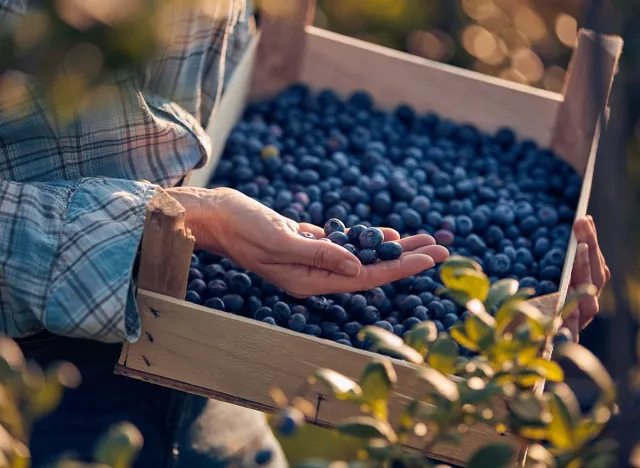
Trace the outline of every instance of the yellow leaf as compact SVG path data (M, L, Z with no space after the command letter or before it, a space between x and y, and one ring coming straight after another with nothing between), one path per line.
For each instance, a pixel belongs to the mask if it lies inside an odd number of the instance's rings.
M459 324L456 324L448 330L450 337L454 340L460 345L472 351L476 351L479 349L476 345L471 339L467 337L463 329L463 325Z
M547 437L547 432L546 428L542 427L523 427L518 429L519 435L527 439L534 440L543 440Z
M474 269L468 268L453 268L444 264L441 271L441 279L446 287L456 291L462 291L472 298L484 301L488 294L490 287L490 282L487 276L483 273Z
M573 450L576 446L573 434L572 419L569 410L560 396L555 393L550 393L550 412L552 419L548 426L548 438L555 448L562 450Z
M541 358L536 358L531 361L528 365L528 367L542 369L542 374L547 380L555 382L560 382L564 380L564 373L562 369L557 362L553 361L548 361Z

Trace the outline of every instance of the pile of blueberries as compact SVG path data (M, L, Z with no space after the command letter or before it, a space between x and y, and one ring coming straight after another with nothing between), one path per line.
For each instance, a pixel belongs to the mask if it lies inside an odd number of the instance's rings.
M373 249L361 241L362 232L375 225L395 228L403 237L421 233L431 234L452 253L475 259L493 281L509 277L519 280L522 287L533 287L539 296L557 291L582 182L573 168L531 140L518 140L512 129L504 128L490 135L468 124L457 124L433 114L417 115L409 105L401 105L391 112L376 109L369 93L357 91L345 100L329 89L315 94L303 85L295 85L271 100L250 104L228 139L224 152L209 187L232 187L295 221L327 226L329 239L352 251L366 264L400 255L399 244L381 249L379 237ZM440 330L448 329L468 313L446 297L437 296L439 267L376 289L350 294L337 294L298 300L226 259L202 251L194 255L190 272L187 299L193 302L361 348L357 333L364 325L375 324L401 336L417 322L432 319ZM344 225L353 227L345 235Z

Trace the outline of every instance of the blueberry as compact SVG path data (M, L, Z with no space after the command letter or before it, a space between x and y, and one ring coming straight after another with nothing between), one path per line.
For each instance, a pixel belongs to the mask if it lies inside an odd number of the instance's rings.
M497 244L504 239L504 232L499 226L493 225L489 226L485 232L484 237L488 245L493 246L499 245Z
M374 249L384 242L384 236L381 230L375 227L371 227L364 230L359 236L359 242L360 246L364 249Z
M206 266L203 270L205 280L210 281L215 279L219 279L224 277L225 271L221 265L217 264L211 264Z
M551 244L547 238L541 237L536 240L533 247L533 251L534 255L538 258L543 258L550 250ZM564 260L564 254L563 256L563 262Z
M364 248L357 253L358 258L363 265L375 264L377 261L377 255L375 250L368 248Z
M233 292L242 295L246 294L252 285L251 280L247 274L241 273L237 273L230 278L229 279L229 289Z
M429 209L431 205L430 201L427 197L422 195L417 195L419 196L414 197L410 204L411 208L421 215L425 216L429 213Z
M553 281L547 280L543 280L539 282L538 287L536 291L538 295L545 295L554 293L558 291L558 287Z
M363 326L360 322L356 321L352 321L347 323L343 325L343 331L349 335L349 336L353 336L358 334L359 332L363 327Z
M479 254L484 254L487 248L485 241L475 234L470 234L465 240L467 247L472 253Z
M425 306L434 300L434 295L430 292L423 292L419 294L420 298L423 306Z
M188 284L187 289L194 292L198 293L199 295L203 295L207 288L207 284L201 279L194 279Z
M351 245L353 244L344 244L343 247L344 248L354 255L357 255L358 252L355 246Z
M307 324L302 331L302 333L309 335L316 336L314 337L319 337L322 335L322 331L319 325L315 324Z
M539 274L540 279L545 280L550 280L556 282L560 280L561 276L561 270L558 266L550 265L542 268Z
M447 311L444 305L438 300L434 300L426 306L429 311L429 315L433 318L440 320L446 315Z
M530 288L537 289L538 287L538 280L532 277L528 276L526 277L522 277L520 280L520 287L523 288Z
M422 225L422 218L420 214L415 210L411 208L406 208L402 211L401 215L404 221L409 228L416 229L420 228Z
M413 311L413 312L412 316L422 321L425 321L430 319L428 309L424 306L417 306Z
M352 347L353 345L351 341L343 338L341 338L334 341L337 343L346 346Z
M204 304L205 306L209 308L218 310L223 311L225 310L225 305L222 299L217 297L215 297L207 300Z
M392 333L393 333L393 326L387 321L383 320L381 321L376 321L374 325L378 327L382 328Z
M327 238L333 243L338 245L343 246L348 243L348 238L346 234L344 232L334 231L329 234Z
M312 296L306 299L306 305L312 312L322 313L328 309L329 305L327 298L320 296Z
M548 227L552 227L556 225L559 221L559 217L557 211L552 207L546 206L538 209L538 217L542 225Z
M573 335L569 329L565 327L561 327L558 331L553 338L553 343L555 347L561 344L574 341Z
M497 254L492 257L487 266L487 272L492 275L503 277L509 274L511 270L512 262L510 258L505 254Z
M204 279L204 276L202 272L198 269L192 266L189 270L188 277L188 281L190 282L196 279Z
M347 235L350 244L351 244L356 247L360 246L359 241L359 237L361 233L367 229L367 227L363 225L355 225L348 230Z
M383 243L375 249L377 254L377 258L383 261L388 261L398 259L402 255L403 251L402 245L397 242L393 241L388 241Z
M345 227L343 223L338 219L332 218L327 221L324 226L324 232L327 237L334 232L338 232L343 233L345 232Z
M458 318L456 314L448 313L442 318L442 323L445 329L448 329L452 327L458 320Z
M215 297L221 297L228 293L229 289L227 285L223 280L219 279L214 279L207 284L206 289L207 287L207 292L210 296Z
M517 252L515 248L511 246L507 245L502 249L502 253L503 253L509 257L512 261L516 261Z
M348 319L348 315L344 308L338 305L330 305L325 314L326 319L339 324L345 323Z
M187 291L185 298L186 301L199 305L202 304L202 300L200 295L197 292L193 291Z
M445 328L443 324L440 320L434 320L433 322L438 332L442 332L445 331Z
M408 313L412 311L417 307L422 305L422 301L419 296L415 295L408 295L402 301L400 305L400 310L403 312Z
M200 260L198 256L196 254L192 254L191 259L191 266L196 266L200 264Z
M452 244L456 240L454 235L450 230L442 229L435 232L433 236L436 241L439 245L448 246Z
M277 302L273 307L273 312L275 317L280 324L287 324L291 316L291 310L289 306L284 302Z
M407 331L411 330L414 326L422 322L421 321L421 320L415 317L410 317L405 320L404 320L402 324L405 328Z
M520 222L519 227L522 233L528 235L534 232L539 226L539 222L537 217L531 215L526 217Z
M266 323L270 325L277 325L277 324L274 318L270 316L267 316L262 319L262 322Z
M322 333L324 337L328 337L332 335L340 332L340 326L332 322L326 321L324 321L320 323L320 327L322 331Z
M290 316L288 322L289 328L294 331L301 332L307 326L307 322L306 317L302 314L297 313Z
M426 222L432 226L439 226L441 225L443 221L443 217L439 212L435 211L430 211L426 216Z
M457 308L456 304L452 301L448 299L443 299L439 302L444 306L446 314L456 314L457 310Z
M394 325L393 326L393 333L398 336L400 337L404 337L403 336L406 331L406 329L404 325L400 324L396 324Z
M273 311L270 307L266 307L264 306L256 310L253 315L253 318L259 321L263 321L265 318L269 317L273 319L275 318L275 315Z
M561 267L564 265L565 253L564 251L558 248L553 248L547 252L544 256L542 261L547 265L552 266Z
M260 466L264 465L268 463L272 460L273 456L273 451L270 449L264 449L257 452L254 457L254 461L256 465Z
M515 219L515 215L513 211L510 207L506 205L500 204L495 209L492 216L492 220L497 224L503 227L507 227L513 223Z
M461 215L456 218L457 233L463 236L466 236L470 234L474 231L474 225L472 220L469 216Z
M477 210L470 215L470 217L474 225L475 229L479 230L483 230L488 226L490 219L490 215L483 211Z
M362 313L362 317L361 322L365 325L371 325L380 320L380 314L377 308L368 305L364 309Z

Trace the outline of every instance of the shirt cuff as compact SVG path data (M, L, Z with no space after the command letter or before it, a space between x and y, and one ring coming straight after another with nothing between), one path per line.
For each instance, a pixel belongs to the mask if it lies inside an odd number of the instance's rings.
M54 260L51 285L47 294L46 304L42 324L51 332L66 336L92 339L104 342L134 342L140 337L140 325L132 276L132 270L142 236L147 205L158 188L150 183L100 178L81 179L69 201L67 212L63 225L57 254Z

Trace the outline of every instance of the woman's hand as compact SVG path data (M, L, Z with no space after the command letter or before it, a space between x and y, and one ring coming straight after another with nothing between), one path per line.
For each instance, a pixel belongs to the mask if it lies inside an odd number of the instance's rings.
M300 232L310 232L319 239L325 237L322 228L304 223L298 223L280 215L256 201L235 190L226 188L208 189L181 187L166 191L186 208L186 223L196 238L196 248L222 255L284 290L294 297L305 297L321 294L349 292L365 290L407 277L431 268L448 257L448 249L437 245L430 235L418 235L400 240L400 236L395 230L382 228L386 241L399 241L405 253L397 260L363 266L356 257L340 246L321 240L313 240L300 236Z
M610 280L610 271L599 247L596 228L592 216L587 216L577 220L574 226L574 231L578 244L572 274L570 289L575 289L583 285L594 284L598 291L598 295L594 297L585 297L581 300L577 309L569 318L565 320L564 326L568 328L577 342L578 340L579 332L588 325L599 311L599 304L598 297L604 287Z

